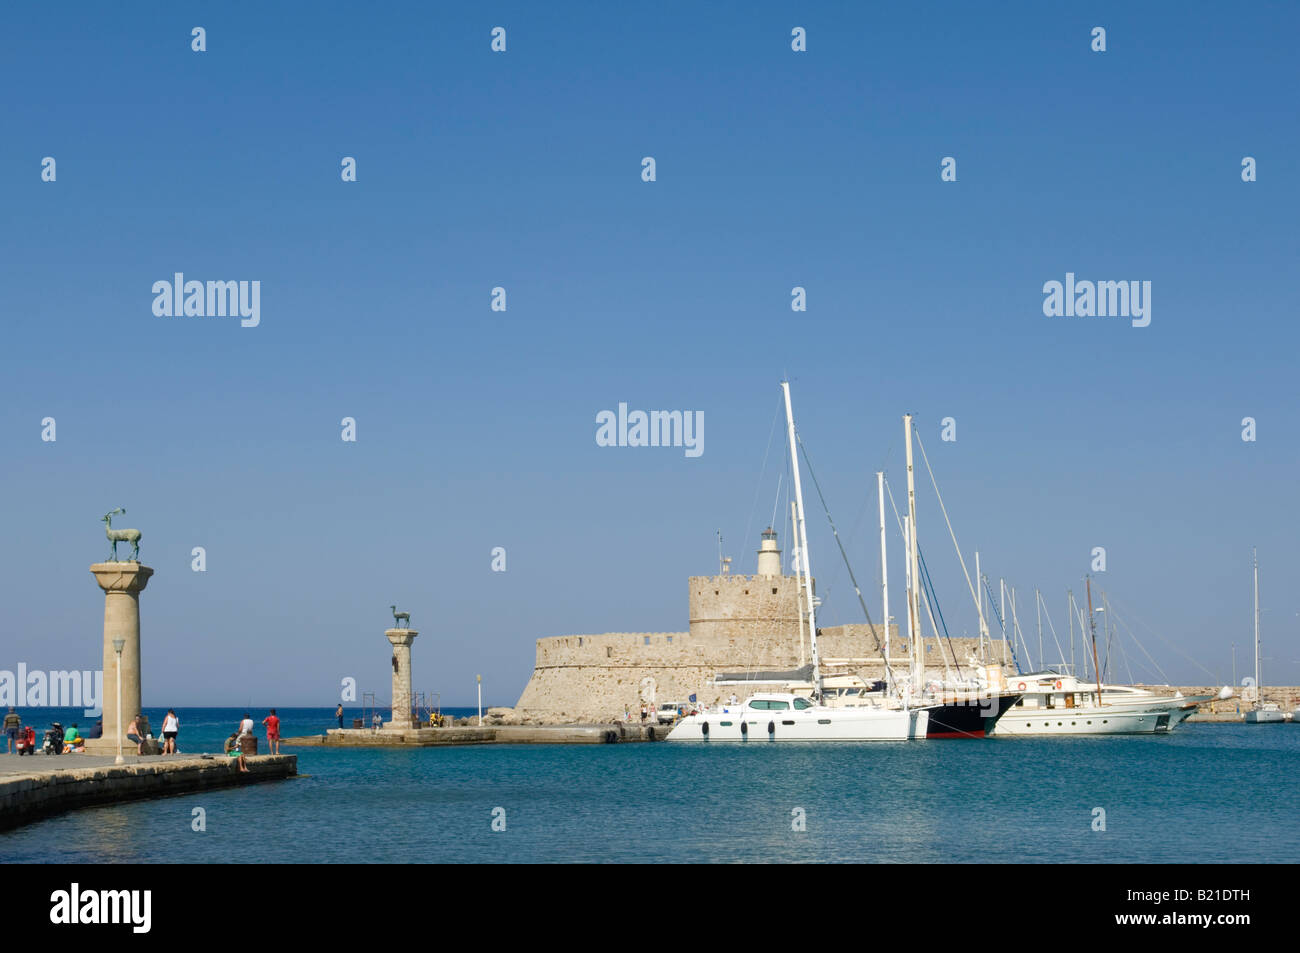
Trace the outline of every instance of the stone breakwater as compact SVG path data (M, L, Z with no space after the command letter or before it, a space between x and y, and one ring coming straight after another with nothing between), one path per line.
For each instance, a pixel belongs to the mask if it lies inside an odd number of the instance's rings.
M516 725L491 724L485 720L484 727L459 727L396 729L387 727L376 731L364 729L330 729L324 734L282 739L281 745L301 746L383 748L388 747L430 747L487 744L601 744L665 740L670 726L630 724L569 725Z
M69 810L94 805L187 794L205 790L288 778L297 774L297 758L293 755L248 756L249 773L240 773L235 759L224 756L171 758L114 764L112 758L87 755L64 755L59 758L41 760L60 762L54 765L13 762L35 762L35 758L7 758L0 773L0 829L6 829Z

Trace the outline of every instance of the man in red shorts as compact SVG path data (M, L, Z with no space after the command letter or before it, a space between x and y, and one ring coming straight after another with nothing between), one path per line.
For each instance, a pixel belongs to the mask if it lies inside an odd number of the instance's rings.
M280 720L276 714L276 710L272 708L269 715L262 720L266 728L269 753L274 754L279 754L278 746L280 739Z

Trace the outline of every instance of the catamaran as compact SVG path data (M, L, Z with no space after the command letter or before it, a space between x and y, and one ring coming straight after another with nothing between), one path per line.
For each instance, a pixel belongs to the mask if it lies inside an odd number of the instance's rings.
M756 692L742 703L708 708L679 720L667 737L668 741L904 741L927 737L932 705L881 705L835 708L820 703L825 685L817 642L816 609L818 601L814 598L795 427L788 381L782 382L792 469L797 556L796 569L800 625L806 624L809 635L812 698L793 692Z

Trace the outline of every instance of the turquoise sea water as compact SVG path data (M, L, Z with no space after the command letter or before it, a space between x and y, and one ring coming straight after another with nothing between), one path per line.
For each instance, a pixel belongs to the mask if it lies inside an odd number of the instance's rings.
M437 749L353 750L298 749L300 780L75 811L0 836L1 862L432 862L665 861L1150 862L1293 862L1300 854L1300 821L1292 788L1300 773L1300 726L1192 725L1165 736L812 745L631 744L580 746L487 746ZM214 750L234 727L243 709L180 710L182 751ZM281 710L286 735L309 733L334 724L331 710ZM204 807L207 830L192 831L193 808ZM1094 830L1094 808L1105 809L1105 831ZM492 830L497 808L504 809L505 831ZM791 829L801 808L807 830Z

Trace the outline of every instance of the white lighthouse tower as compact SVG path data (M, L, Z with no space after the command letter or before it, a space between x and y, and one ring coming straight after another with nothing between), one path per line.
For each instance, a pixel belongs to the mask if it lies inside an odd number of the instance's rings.
M777 544L777 533L769 526L762 534L762 541L758 552L757 575L767 577L778 577L782 575L781 552Z

